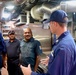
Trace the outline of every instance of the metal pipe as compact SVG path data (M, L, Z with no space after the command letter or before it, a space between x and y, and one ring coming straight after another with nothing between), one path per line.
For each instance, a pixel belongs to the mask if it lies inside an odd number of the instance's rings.
M45 12L49 14L50 13L51 13L56 10L60 9L60 5L53 7L49 8L50 4L49 6L43 5L36 10L36 11L40 13L45 13Z
M67 12L76 12L76 1L62 1L60 4L61 9Z
M34 6L31 10L31 16L35 19L39 20L43 19L45 13L49 15L51 13L56 10L60 9L60 5L54 6L56 7L51 6L48 4L41 4L43 5L38 5ZM50 8L49 9L49 7L50 7Z

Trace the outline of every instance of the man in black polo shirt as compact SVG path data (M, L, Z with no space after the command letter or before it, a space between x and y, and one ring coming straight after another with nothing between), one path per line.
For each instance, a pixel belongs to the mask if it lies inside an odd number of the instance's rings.
M19 39L18 41L15 37L15 31L12 30L8 32L8 34L9 40L6 41L7 53L7 66L8 74L11 75L22 75L22 70L21 72L19 64L20 50L20 44Z

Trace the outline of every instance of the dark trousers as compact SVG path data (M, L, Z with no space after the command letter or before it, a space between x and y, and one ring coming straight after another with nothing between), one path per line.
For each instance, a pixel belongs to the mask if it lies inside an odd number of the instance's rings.
M18 63L14 63L13 61L8 60L7 62L7 66L8 74L11 75L23 75L22 71Z
M0 75L1 75L1 71L0 70Z

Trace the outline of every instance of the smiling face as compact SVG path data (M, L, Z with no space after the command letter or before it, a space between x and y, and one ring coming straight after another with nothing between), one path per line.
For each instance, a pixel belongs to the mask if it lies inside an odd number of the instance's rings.
M8 36L10 40L14 40L15 38L15 34L9 34Z
M24 28L24 37L26 41L30 40L32 36L32 32L30 28L26 28L25 30Z

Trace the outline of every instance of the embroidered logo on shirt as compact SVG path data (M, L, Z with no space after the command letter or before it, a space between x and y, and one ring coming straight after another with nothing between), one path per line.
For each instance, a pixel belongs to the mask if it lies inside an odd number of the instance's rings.
M53 56L54 50L52 50L51 52L52 58Z
M60 42L58 41L60 40L56 40L56 43Z
M39 46L40 50L42 49L41 46Z

